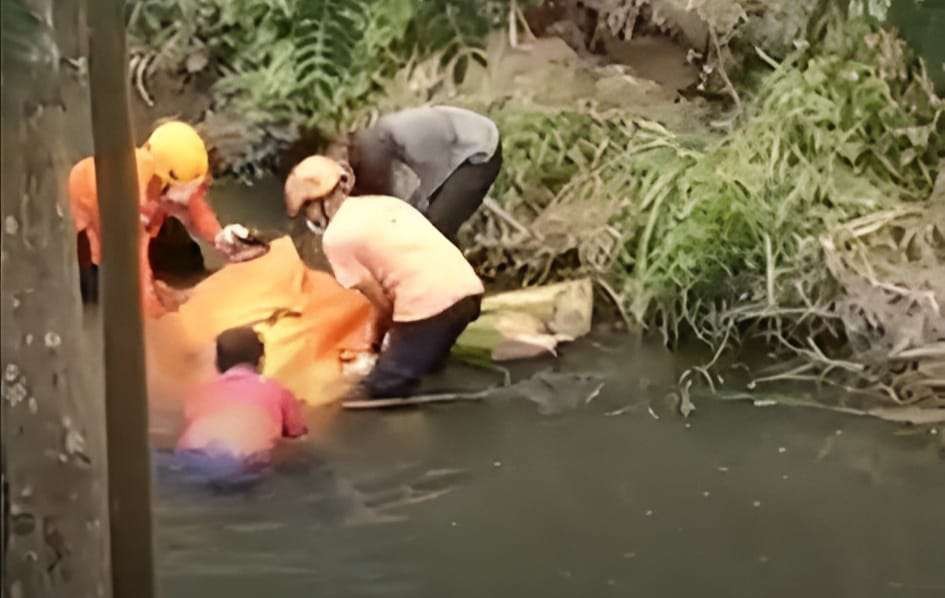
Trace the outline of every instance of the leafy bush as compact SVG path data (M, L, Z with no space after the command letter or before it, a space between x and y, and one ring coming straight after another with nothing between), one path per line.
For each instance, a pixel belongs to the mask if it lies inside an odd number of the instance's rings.
M876 386L856 352L851 367L839 369L816 343L848 336L836 307L851 302L842 289L855 287L825 266L824 243L836 230L879 214L889 217L869 222L858 238L870 239L870 226L887 221L894 227L898 213L942 213L924 207L945 158L945 105L934 93L925 72L894 35L856 19L827 27L823 38L791 54L780 65L770 60L770 71L748 104L738 127L722 137L685 136L618 110L602 114L568 108L548 113L525 103L509 102L491 113L504 126L506 161L497 189L503 212L486 211L465 231L474 247L470 254L484 276L495 279L509 276L533 284L581 273L594 275L631 323L663 330L668 338L677 338L684 327L718 349L742 341L752 329L831 372ZM938 240L938 268L945 267L945 249ZM920 336L911 347L933 341Z
M212 90L216 118L209 121L223 126L223 132L211 126L207 136L229 136L231 127L241 127L240 136L247 140L241 151L231 143L223 167L239 171L266 169L278 150L297 137L300 130L317 125L330 131L341 127L351 114L384 89L384 82L415 55L456 52L456 48L478 42L490 28L490 12L477 0L359 0L348 2L333 0L140 0L129 4L129 32L132 37L132 49L155 55L154 67L183 72L197 68L213 68L219 77ZM502 3L490 2L486 7L498 7Z
M217 84L216 128L234 127L233 146L247 148L242 165L259 165L297 135L293 127L364 122L366 106L382 99L384 110L438 99L489 113L502 130L505 161L489 205L463 230L469 257L483 276L494 283L533 284L590 273L630 323L660 330L671 340L687 328L722 353L757 332L803 360L795 371L851 387L883 388L895 401L927 396L930 381L941 380L941 364L911 369L909 387L887 383L888 369L874 365L878 354L899 365L903 353L940 356L926 346L937 327L912 326L923 333L904 339L875 331L881 314L895 313L900 297L887 297L890 288L912 292L923 307L909 310L922 318L945 298L893 275L900 267L870 269L863 256L922 269L934 262L945 268L942 232L914 233L924 214L938 214L927 201L945 157L943 103L934 93L924 71L895 36L864 20L846 20L842 1L818 3L823 16L808 26L809 40L777 61L759 49L756 60L768 69L755 89L743 90L742 109L725 134L674 132L625 108L599 112L591 101L543 107L522 96L455 95L454 66L464 47L479 40L491 24L476 2L365 0L351 4L309 0L290 7L263 0L170 4L168 0L136 3L132 29L157 46L169 65L184 69L192 52L203 52L222 76ZM873 245L851 258L846 253L869 243L894 244L898 253L920 252L923 260L893 259ZM889 304L860 305L849 293L865 286Z

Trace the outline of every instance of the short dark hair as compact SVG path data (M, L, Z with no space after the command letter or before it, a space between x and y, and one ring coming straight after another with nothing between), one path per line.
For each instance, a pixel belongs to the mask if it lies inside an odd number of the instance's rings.
M223 331L216 339L216 365L219 372L225 372L236 365L249 365L258 370L265 353L264 345L255 331L250 327L237 327Z

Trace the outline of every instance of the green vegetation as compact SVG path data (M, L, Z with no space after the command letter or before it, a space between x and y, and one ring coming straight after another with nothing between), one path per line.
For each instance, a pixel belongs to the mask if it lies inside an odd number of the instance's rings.
M820 39L771 66L733 131L720 137L680 135L629 114L564 111L544 114L524 105L507 105L495 113L506 134L506 165L495 195L502 198L505 214L488 213L470 231L477 242L471 255L485 274L537 283L581 273L592 273L633 324L659 328L673 341L684 331L694 333L718 350L732 348L757 333L804 360L785 368L791 376L834 382L851 389L880 390L897 402L930 399L941 386L941 326L924 327L923 321L942 321L934 298L944 296L930 276L899 270L910 254L923 255L925 272L945 271L945 220L936 200L928 200L945 154L943 102L936 97L924 72L895 37L856 20L828 28ZM926 346L930 365L911 364L927 373L904 376L893 355ZM933 226L919 235L901 221L906 215ZM904 314L916 321L893 335ZM857 346L836 341L860 334Z
M698 114L699 123L681 127L632 106L531 97L524 90L494 94L481 91L515 87L507 81L490 81L489 52L470 53L470 46L485 48L485 33L499 22L509 5L495 1L485 17L477 2L300 2L292 7L264 0L181 4L161 0L133 5L132 28L148 48L160 48L179 69L201 51L222 74L214 87L216 110L239 124L249 152L227 163L233 169L262 165L308 125L338 130L369 119L372 112L433 101L465 105L492 115L502 131L505 163L490 204L464 230L470 259L494 286L530 285L589 274L630 325L661 331L670 343L691 332L712 347L718 359L757 335L784 355L781 365L758 380L811 379L885 397L894 402L939 406L945 378L942 313L945 289L931 272L945 271L945 197L931 195L945 159L945 110L922 66L895 36L867 18L852 19L832 1L804 3L803 19L789 18L789 3L766 1L768 19L749 18L742 1L692 5L709 28L710 51L704 63L702 84L729 98L725 103L684 103L673 110ZM610 31L637 26L647 14L659 32L679 33L657 11L645 12L641 7L679 8L677 0L640 0L597 15ZM808 39L792 50L786 41L802 30ZM862 6L868 16L886 4L873 2ZM464 85L463 77L478 69L480 78ZM700 369L710 387L715 380L708 369Z
M216 77L212 91L217 122L239 122L244 137L243 152L224 156L223 169L239 172L260 172L270 166L275 154L307 128L316 125L333 130L383 90L384 81L415 56L439 52L450 53L481 38L490 26L489 13L478 0L361 0L354 2L327 0L282 1L278 0L139 0L129 4L128 28L132 38L132 49L155 56L152 69L165 69L185 75L211 69Z

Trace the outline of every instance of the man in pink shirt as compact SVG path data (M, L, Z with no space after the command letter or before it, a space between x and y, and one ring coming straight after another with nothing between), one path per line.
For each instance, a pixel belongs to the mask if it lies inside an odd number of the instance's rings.
M362 391L372 398L406 397L416 388L422 377L443 365L455 341L469 323L478 318L484 289L482 283L459 249L449 240L418 210L400 199L381 195L348 197L355 180L350 167L321 156L311 156L294 168L285 185L287 211L292 218L302 214L312 232L324 231L322 245L335 277L342 286L359 290L374 304L379 318L378 332L381 337L388 334L375 367L362 383Z
M217 337L217 368L221 373L217 379L198 387L184 402L186 427L177 445L177 457L212 481L235 481L260 473L271 462L271 453L280 437L295 438L308 433L299 401L284 387L259 375L258 370L264 355L264 346L252 328L244 327L225 331Z

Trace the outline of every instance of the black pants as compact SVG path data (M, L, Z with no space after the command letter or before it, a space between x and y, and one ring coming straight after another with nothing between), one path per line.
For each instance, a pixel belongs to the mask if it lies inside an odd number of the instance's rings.
M487 193L497 177L502 165L502 156L501 143L499 143L493 156L484 163L474 164L467 161L460 165L431 196L426 216L438 230L455 243L457 233L462 224L472 216L482 203Z
M456 340L469 324L478 318L480 313L481 295L464 298L443 312L427 319L411 322L395 322L389 332L389 345L380 355L374 368L362 383L362 387L371 398L407 397L419 384L421 378L443 366Z
M199 245L191 236L184 224L176 218L170 217L165 219L157 236L152 239L148 246L149 262L158 279L165 275L184 276L201 273L205 270L205 265L203 255Z
M80 292L83 304L92 303L98 303L99 271L99 267L91 262L91 251L89 239L86 232L82 231L77 236L77 252L79 267L79 272Z

